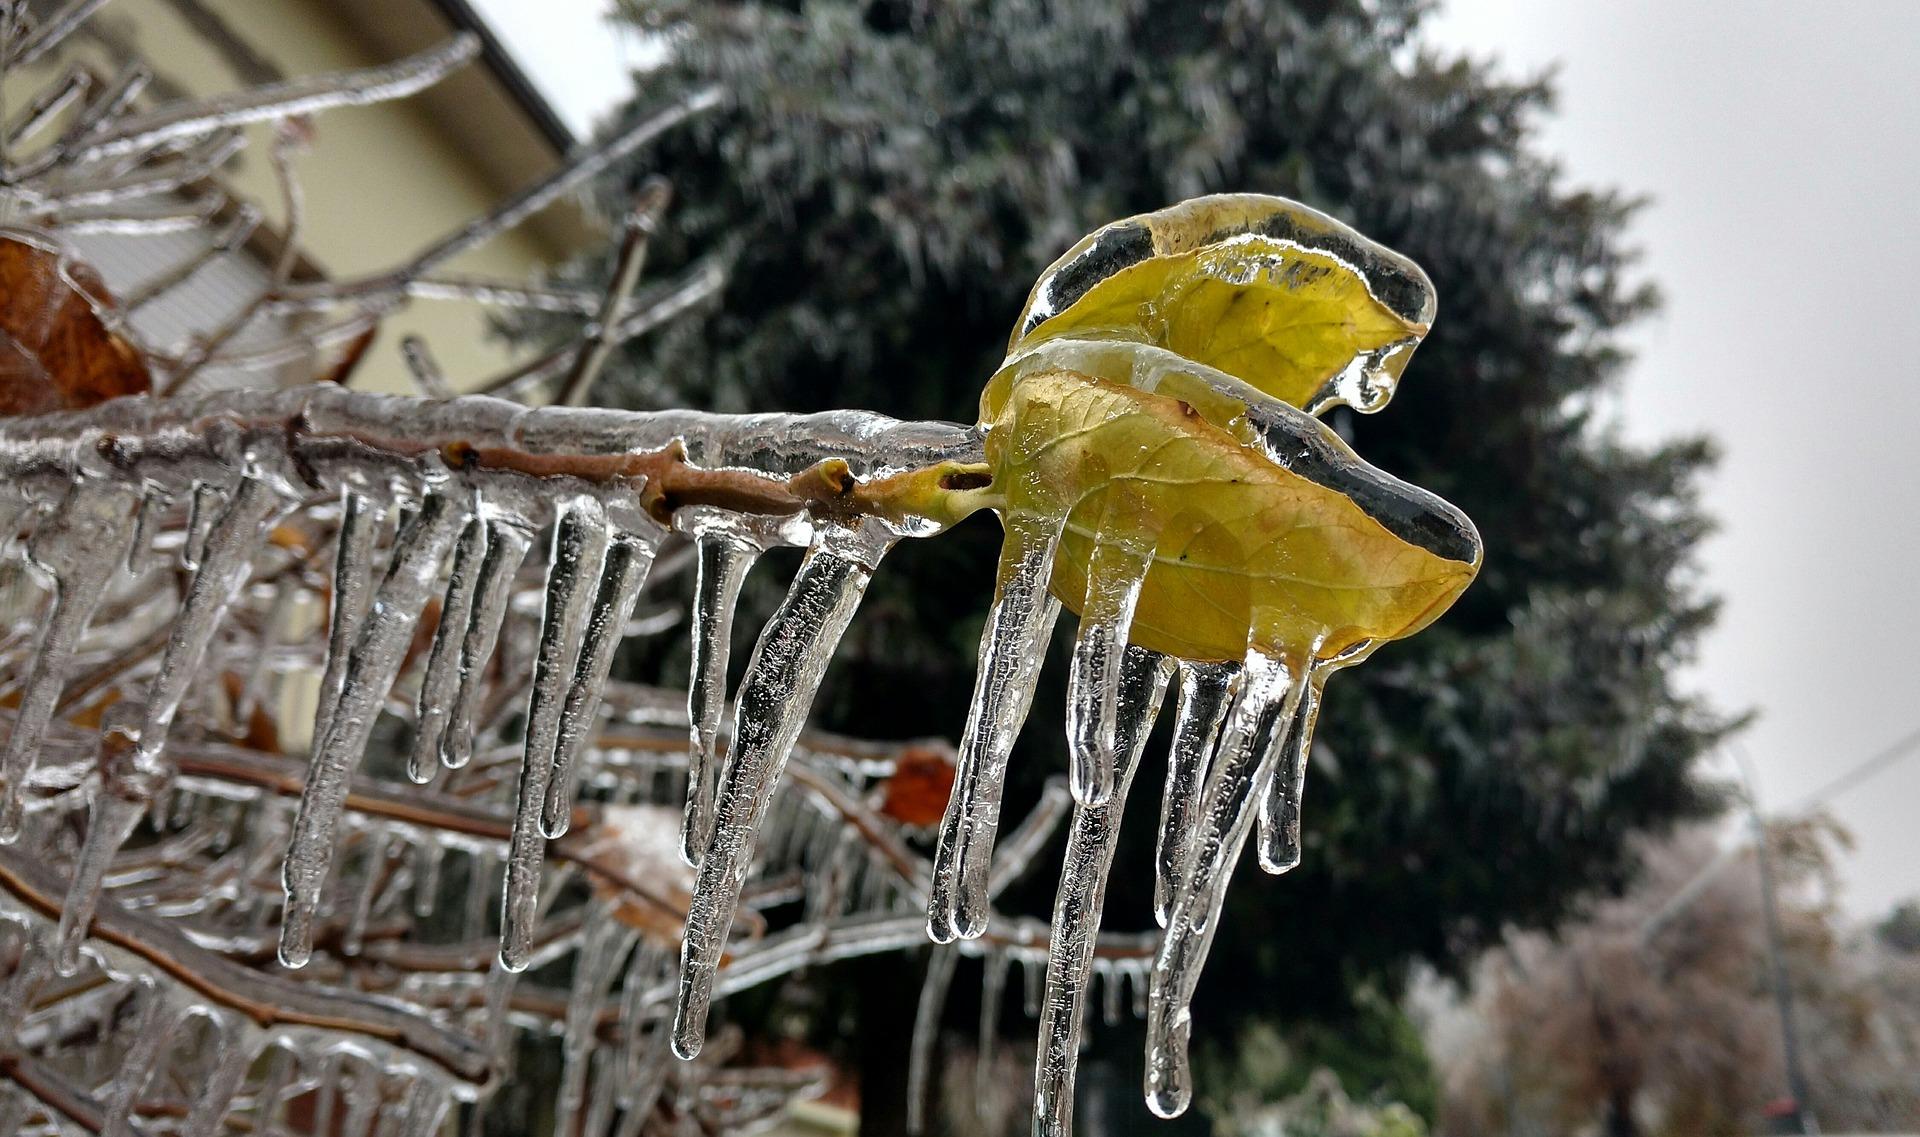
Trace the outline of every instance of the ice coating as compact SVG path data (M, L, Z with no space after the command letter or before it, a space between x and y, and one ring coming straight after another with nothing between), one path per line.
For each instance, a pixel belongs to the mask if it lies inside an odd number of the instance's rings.
M1232 374L1264 393L1315 415L1344 404L1370 414L1385 407L1412 353L1434 320L1434 287L1417 264L1321 212L1283 197L1219 193L1108 224L1079 242L1040 275L1009 344L1009 357L1055 338L1151 345Z
M565 1014L562 1112L600 1121L669 1090L663 1073L630 1090L609 1088L612 1059L589 1051L627 936L663 935L651 870L612 870L582 850L608 823L597 796L674 783L674 766L629 771L631 739L595 744L599 703L614 701L613 734L669 720L605 678L666 526L695 539L694 680L687 697L683 852L699 862L678 981L632 964L620 1010L626 1071L699 1049L710 999L811 960L903 946L918 930L896 907L926 904L943 994L958 954L987 955L995 1007L1008 965L1020 962L1042 1022L1040 1132L1069 1126L1074 1040L1094 985L1110 1018L1145 974L1138 956L1094 956L1104 867L1168 667L1180 670L1182 698L1158 841L1156 914L1169 929L1152 974L1149 1086L1156 1110L1184 1108L1186 1013L1235 857L1258 813L1262 865L1275 872L1297 863L1303 775L1324 674L1431 620L1478 563L1477 539L1458 512L1372 469L1299 411L1384 404L1433 310L1423 277L1323 217L1276 199L1211 199L1103 229L1043 278L977 428L898 423L865 414L721 416L521 407L479 397L424 403L323 387L130 402L0 426L0 482L41 520L33 554L63 541L62 497L83 492L115 500L114 541L141 547L191 497L183 554L197 571L136 729L113 732L142 775L239 778L246 762L166 730L199 676L238 659L241 710L258 710L278 649L293 568L317 532L268 529L287 510L336 530L326 662L311 765L255 756L278 785L304 789L290 838L283 955L303 960L333 845L345 838L362 868L335 906L343 965L396 951L371 931L396 903L428 911L447 859L466 877L466 945L486 939L491 869L506 854L499 960L483 998L496 1063L517 1016L514 970L580 951ZM931 535L982 506L1000 510L1008 535L956 780L933 865L921 865L853 791L827 794L827 809L768 809L797 746L793 785L820 778L799 740L814 690L882 552L897 537ZM361 280L290 286L272 301L275 312L345 307L318 335L224 354L226 366L282 364L321 338L370 328L375 307L436 294L598 316L585 338L508 379L512 391L560 379L578 396L615 343L711 292L709 277L636 293L640 239L606 291L514 287L428 273L713 100L709 94L646 122L391 271ZM209 206L138 200L231 155L236 123L390 96L457 62L458 46L375 73L297 81L221 103L125 114L146 76L127 70L43 167L141 137L172 142L151 169L132 153L98 183L41 196L73 225L152 227L198 222ZM989 928L991 899L1044 845L1046 806L996 853L1002 780L1060 606L1078 614L1068 722L1074 819L1053 936L1029 923ZM1419 578L1364 610L1322 594L1380 587L1377 554L1325 555L1305 573L1299 549L1215 558L1234 584L1186 598L1227 613L1182 642L1166 574L1177 543L1245 530L1234 510L1283 483L1392 547L1454 564L1428 597ZM124 778L75 795L91 815L48 941L64 972L96 958L92 926L124 927L101 882L152 791ZM718 768L730 624L742 577L772 543L813 545L780 616L763 631L736 709L734 750ZM378 1088L403 1068L339 1058L348 1127L426 1133L445 1116L439 1076L410 1078L403 1096ZM393 690L408 691L415 728L406 773L427 784L439 759L476 798L350 783L373 720ZM276 843L288 820L187 789L167 814L255 865L254 846ZM1344 345L1314 339L1281 384L1267 355L1305 323L1248 324L1245 296L1349 314ZM67 669L41 649L1 772L37 734L64 755L76 746L54 707ZM534 650L515 580L536 531L557 530ZM1244 490L1193 489L1192 467L1162 457L1151 434L1254 473ZM236 1038L188 1128L216 1123L263 1040ZM449 550L454 557L415 696L404 642ZM806 909L797 928L729 943L732 924L784 889ZM591 923L552 905L571 873L622 897L619 919ZM813 871L800 885L747 877L764 833ZM514 702L533 672L518 786L499 785ZM60 589L98 603L115 589L85 574L133 560L117 555L52 572ZM385 579L373 578L387 503L419 503L394 537ZM44 640L84 635L93 616L56 599ZM445 809L456 842L421 845L420 814ZM915 1032L915 1099L922 1097L935 1015ZM254 909L221 933L239 945L273 918ZM1079 422L1032 413L1047 403L1095 408ZM225 634L221 620L256 572L260 583ZM1157 477L1181 488L1185 505L1144 490ZM227 903L210 895L173 902L202 915ZM256 603L276 597L262 632ZM416 351L429 390L438 371Z
M93 159L134 152L176 139L195 137L215 131L321 111L332 107L362 105L400 98L427 88L478 53L478 39L463 33L411 58L381 67L305 78L255 88L245 92L165 106L145 114L126 117L110 128L86 139L75 158Z

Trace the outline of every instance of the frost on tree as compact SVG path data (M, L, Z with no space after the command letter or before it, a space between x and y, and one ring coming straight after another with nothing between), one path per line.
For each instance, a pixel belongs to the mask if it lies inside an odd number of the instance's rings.
M42 63L98 4L77 0L36 21L6 4L0 52L45 83L4 125L0 194L0 539L34 603L13 605L0 638L0 1131L433 1133L458 1122L477 1131L523 1040L556 1040L564 1065L551 1102L557 1124L592 1135L743 1126L818 1088L816 1075L733 1064L738 1032L708 1033L712 1001L812 964L936 941L912 1046L912 1101L922 1110L937 1021L960 954L981 958L990 1007L1015 963L1039 985L1035 1131L1070 1132L1075 1054L1095 984L1116 1016L1126 987L1148 1022L1145 1097L1164 1116L1189 1105L1189 1009L1235 863L1251 835L1267 872L1297 864L1305 768L1326 678L1439 617L1478 570L1478 535L1457 509L1368 465L1316 417L1331 407L1383 408L1435 313L1431 285L1416 266L1327 217L1277 197L1220 195L1106 226L1066 253L1037 283L972 425L901 422L860 411L732 416L579 407L611 349L716 293L719 267L640 289L646 242L668 205L659 181L636 197L607 286L595 292L448 276L442 267L721 98L715 91L666 108L384 273L343 281L292 280L300 201L289 161L312 113L416 92L474 54L465 38L391 66L146 108L137 64L108 82ZM871 579L899 540L933 537L981 509L998 514L1006 539L959 748L871 744L808 730L809 706ZM352 367L382 315L421 298L577 313L579 334L549 355L454 398L426 343L403 345L421 398L352 391ZM259 214L210 187L249 123L273 120L290 230L258 298L180 344L149 343L140 310L246 240ZM1078 617L1066 724L1071 770L1001 842L1001 788L1044 647L1063 606ZM1102 931L1102 904L1125 799L1144 765L1164 782L1157 846L1156 930ZM146 280L104 282L68 244L88 229L206 232L206 254ZM806 554L732 691L726 690L734 605L760 554L782 545ZM993 901L1063 821L1068 841L1051 923L996 915ZM667 691L608 678L624 637L688 635L690 689ZM1176 730L1163 768L1143 751L1170 690ZM687 574L694 584L685 613L656 586Z

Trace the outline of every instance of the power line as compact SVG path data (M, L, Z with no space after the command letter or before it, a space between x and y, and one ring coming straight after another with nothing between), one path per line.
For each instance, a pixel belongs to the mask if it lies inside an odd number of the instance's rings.
M1867 781L1916 753L1920 753L1920 728L1916 728L1900 739L1846 771L1804 798L1789 814L1796 815L1806 814L1835 797Z
M1920 727L1916 727L1900 739L1856 764L1800 800L1795 806L1779 815L1785 817L1805 816L1840 795L1870 780L1920 751ZM1717 854L1678 889L1641 926L1641 939L1645 942L1698 898L1710 881L1741 855L1757 835L1750 831ZM1744 794L1752 798L1753 791L1749 787ZM1752 802L1752 808L1758 814L1758 802Z

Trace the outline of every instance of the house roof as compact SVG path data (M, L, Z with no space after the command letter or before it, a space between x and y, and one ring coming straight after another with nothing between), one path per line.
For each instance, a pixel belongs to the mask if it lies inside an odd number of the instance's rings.
M486 181L504 197L554 170L579 141L520 67L494 31L467 0L332 0L331 10L381 58L397 58L423 50L460 30L473 32L483 45L478 66L464 68L410 101L436 122L469 158ZM526 226L561 257L602 237L602 229L580 209L564 205L544 211Z

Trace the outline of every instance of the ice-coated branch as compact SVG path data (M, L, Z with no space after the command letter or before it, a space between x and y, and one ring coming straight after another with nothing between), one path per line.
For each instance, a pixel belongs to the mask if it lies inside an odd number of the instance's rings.
M126 117L80 144L70 160L86 160L134 152L165 142L259 122L279 120L340 107L365 105L406 97L433 85L478 54L478 39L463 32L430 49L394 63L364 69L308 77L251 88L239 92L163 106L151 112Z
M559 169L489 211L436 240L404 264L386 272L343 282L320 282L290 288L276 298L270 310L283 312L325 307L348 301L367 305L395 297L445 263L507 231L600 174L641 147L694 116L720 105L721 93L717 88L703 88L581 152Z
M50 14L26 36L20 39L7 53L0 69L28 66L56 47L84 21L105 5L108 0L68 0L68 2Z
M89 1133L104 1134L110 1132L107 1111L95 1097L71 1082L54 1069L28 1055L13 1053L0 1056L0 1076L6 1077L49 1110ZM121 1118L122 1131L134 1137L145 1137L146 1129Z
M127 954L140 964L261 1026L299 1026L346 1031L410 1050L468 1081L483 1080L488 1070L486 1056L468 1039L435 1026L405 1004L368 995L327 992L245 967L197 946L168 923L120 908L116 902L103 898L93 919L93 939ZM66 889L42 867L17 850L0 848L0 887L21 906L47 920L57 922Z
M624 235L598 316L586 329L571 370L561 385L556 403L568 406L584 405L589 389L617 342L612 337L639 277L658 216L670 200L670 191L665 180L654 179L642 187L624 221Z

